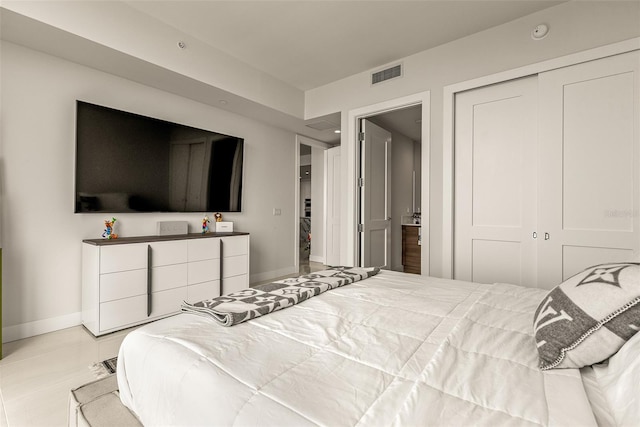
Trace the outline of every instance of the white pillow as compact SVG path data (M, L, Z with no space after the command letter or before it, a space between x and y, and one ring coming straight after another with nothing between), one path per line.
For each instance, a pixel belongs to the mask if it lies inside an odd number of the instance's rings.
M636 334L623 345L617 353L609 358L608 363L593 366L597 382L609 404L611 412L618 426L632 426L636 427L640 425L640 334Z

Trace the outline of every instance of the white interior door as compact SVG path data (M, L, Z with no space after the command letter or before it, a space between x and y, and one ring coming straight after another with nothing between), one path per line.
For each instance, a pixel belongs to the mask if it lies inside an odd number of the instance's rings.
M540 256L545 268L541 273L539 287L550 288L590 265L608 262L640 260L640 159L639 127L640 107L640 53L636 51L625 54L551 71L540 75L540 195L540 230L545 237L541 242Z
M362 228L360 235L360 264L365 267L376 266L390 269L391 242L390 235L391 231L390 210L390 178L391 133L364 118L361 122L361 132L365 133L361 144L361 159L360 216L360 221Z
M341 203L340 205L341 189L341 148L338 146L325 151L327 170L327 204L326 208L327 216L326 239L326 264L335 266L340 264L340 235L341 231L340 218Z
M456 279L486 283L503 282L531 286L536 286L536 243L535 235L537 219L537 78L533 76L456 94L455 121L455 160L454 275Z

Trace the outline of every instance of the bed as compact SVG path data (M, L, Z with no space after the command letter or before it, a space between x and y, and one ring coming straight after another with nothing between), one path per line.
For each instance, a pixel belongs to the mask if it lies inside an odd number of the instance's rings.
M542 370L533 316L546 316L551 307L540 304L550 295L548 291L505 284L485 285L381 270L375 275L316 295L292 306L227 327L202 314L186 313L151 323L128 334L120 349L117 370L120 399L146 425L324 425L328 426L417 425L535 425L586 426L602 424L640 425L640 361L640 333L627 339L605 365ZM640 281L634 269L632 279Z

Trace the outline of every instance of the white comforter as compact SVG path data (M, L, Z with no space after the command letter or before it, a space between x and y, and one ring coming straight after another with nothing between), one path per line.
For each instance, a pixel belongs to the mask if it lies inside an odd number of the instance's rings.
M118 380L122 402L137 414L144 425L325 425L329 426L414 425L517 425L595 425L578 370L567 369L543 372L537 368L537 354L532 333L532 316L545 291L500 284L491 286L384 271L374 277L320 295L295 306L239 325L226 328L198 315L183 314L149 324L129 334L121 346L118 363Z

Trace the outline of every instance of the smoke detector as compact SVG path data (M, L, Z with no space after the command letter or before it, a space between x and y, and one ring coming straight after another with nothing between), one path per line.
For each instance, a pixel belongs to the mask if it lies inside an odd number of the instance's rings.
M544 24L538 24L532 31L531 35L532 39L536 40L540 40L544 38L548 35L549 29L548 25Z

